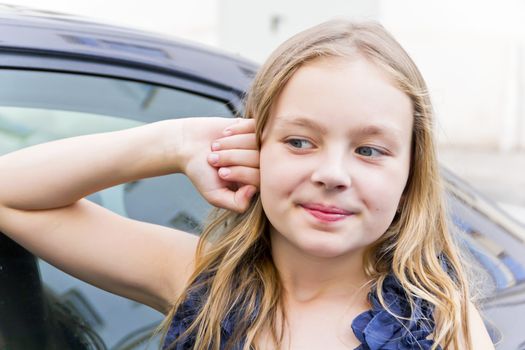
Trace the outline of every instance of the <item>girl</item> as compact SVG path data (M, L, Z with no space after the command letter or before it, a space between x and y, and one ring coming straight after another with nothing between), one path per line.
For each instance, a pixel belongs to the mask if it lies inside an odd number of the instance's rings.
M0 229L37 255L73 275L102 288L140 302L166 313L164 349L494 349L479 314L470 302L465 273L448 230L432 136L432 110L424 81L415 65L401 47L379 24L353 24L340 20L324 23L299 34L280 46L260 69L247 97L246 119L201 118L165 121L123 131L72 138L32 147L1 157ZM199 239L187 233L121 217L82 198L91 193L119 183L176 172L185 173L210 204L227 209L217 211Z

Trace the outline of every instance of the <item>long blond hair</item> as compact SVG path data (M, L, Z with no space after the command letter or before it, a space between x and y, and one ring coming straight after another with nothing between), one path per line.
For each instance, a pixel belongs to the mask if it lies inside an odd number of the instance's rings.
M368 247L363 262L365 272L375 284L379 297L386 277L390 272L399 280L412 306L416 297L428 302L435 308L436 325L433 335L435 347L471 349L471 342L467 326L469 292L464 270L447 226L447 220L432 132L433 113L426 85L418 69L408 55L391 35L377 23L353 23L343 20L332 20L297 34L277 48L258 72L247 95L245 115L256 119L256 135L260 147L262 132L269 120L271 106L288 80L303 64L321 57L364 57L385 71L403 92L410 97L413 107L413 126L411 160L409 176L401 204L401 210L382 237ZM221 324L233 310L243 310L236 318L236 328L226 347L243 342L245 350L249 349L265 329L269 329L276 348L281 347L284 329L277 330L277 320L285 315L282 299L282 286L271 256L271 247L267 231L267 221L260 199L257 195L246 212L239 214L223 210L216 210L212 219L202 233L197 250L195 270L184 293L175 302L163 325L165 331L178 308L191 293L205 286L206 293L202 305L185 334L195 334L195 350L219 349L221 342Z

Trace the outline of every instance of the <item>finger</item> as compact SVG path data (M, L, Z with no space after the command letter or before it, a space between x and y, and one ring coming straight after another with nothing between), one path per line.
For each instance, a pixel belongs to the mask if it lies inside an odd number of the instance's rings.
M217 140L212 143L211 147L212 151L215 151L231 149L256 149L257 147L256 142L256 138L254 133L247 134L240 134L222 138Z
M255 150L228 150L213 152L208 155L208 160L209 164L215 167L238 166L245 166L255 168L259 168L259 151Z
M238 212L243 212L247 210L250 205L250 203L252 199L257 191L257 190L258 189L253 186L249 185L245 185L238 189L234 194L234 200Z
M250 185L246 185L241 187L235 191L224 188L221 189L209 194L209 202L213 205L238 212L242 212L246 210L249 206L250 202L257 190L254 186Z
M251 133L255 132L255 120L252 118L237 118L235 123L232 124L227 127L223 130L223 135L226 136L237 135L235 134Z
M235 182L248 185L253 185L259 188L260 180L260 173L258 168L254 168L239 166L233 166L231 167L222 167L218 170L218 174L221 179L231 182Z

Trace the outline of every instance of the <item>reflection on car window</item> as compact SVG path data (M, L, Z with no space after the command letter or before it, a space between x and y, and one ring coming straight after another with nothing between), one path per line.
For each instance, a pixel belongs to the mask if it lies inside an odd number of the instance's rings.
M143 122L129 119L78 112L48 109L13 107L0 106L0 154L3 154L36 144L57 139L93 133L114 131L141 125Z
M165 119L192 116L215 116L232 117L233 113L226 102L186 91L143 83L103 77L36 71L0 70L0 155L46 141L86 134L115 131ZM38 287L27 289L27 297L22 300L18 288L0 288L0 300L10 300L21 310L43 309L42 313L49 322L41 325L41 332L37 334L30 318L23 318L15 311L3 314L0 324L0 345L11 344L10 334L23 334L29 344L44 344L40 339L59 339L69 345L54 348L97 349L145 349L153 331L163 316L150 308L103 291L63 273L45 262L39 261L30 274L20 270L20 258L30 265L33 257L21 248L18 256L1 255L0 267L24 276L26 282ZM184 176L174 174L116 186L91 195L89 199L119 214L144 221L175 227L191 232L198 232L202 219L209 210L209 206ZM155 348L159 338L154 338L148 348ZM3 324L12 324L7 335ZM44 285L40 285L39 274Z
M162 119L193 116L231 116L232 112L225 101L218 100L185 91L145 83L112 78L62 73L16 70L0 70L0 106L19 107L71 111L110 116L114 116L146 122L150 122Z

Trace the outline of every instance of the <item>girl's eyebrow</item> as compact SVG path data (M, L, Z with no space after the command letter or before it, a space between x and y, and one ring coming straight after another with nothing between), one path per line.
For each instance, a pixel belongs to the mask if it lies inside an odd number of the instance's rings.
M402 135L401 130L393 126L387 126L370 124L370 125L361 126L356 128L351 131L351 135L370 136L382 136L391 139L394 141ZM314 130L324 135L328 133L328 129L318 123L311 118L287 116L277 116L276 120L281 128L283 128L287 125L305 127Z
M375 125L367 125L356 129L353 133L361 135L370 136L381 136L393 139L395 139L400 136L401 132L398 128L390 127Z
M287 125L305 127L311 129L320 133L324 135L328 133L327 129L310 118L301 117L287 116L277 116L276 120L279 126L283 128Z

